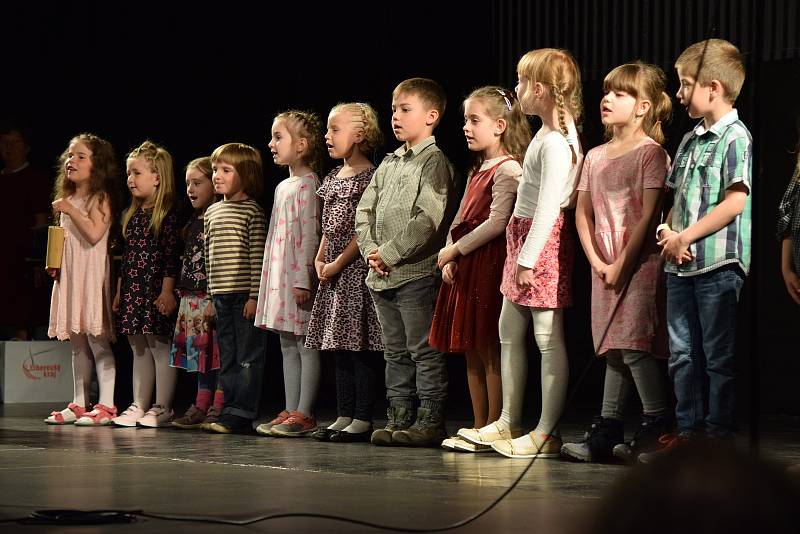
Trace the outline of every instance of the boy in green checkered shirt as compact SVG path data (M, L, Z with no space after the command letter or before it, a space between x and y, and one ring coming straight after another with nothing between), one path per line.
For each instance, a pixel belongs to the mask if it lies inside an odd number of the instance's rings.
M673 440L664 440L668 446L699 436L730 438L734 431L734 368L736 313L739 294L750 265L751 239L752 138L733 106L745 78L742 56L734 45L718 38L691 44L675 63L680 83L677 96L691 118L703 120L683 138L665 184L675 192L674 204L666 220L657 230L657 238L666 261L667 283L667 317L671 354L668 365L677 400L676 412L677 434ZM708 397L703 393L706 380L708 384ZM639 458L645 461L652 456L645 454Z

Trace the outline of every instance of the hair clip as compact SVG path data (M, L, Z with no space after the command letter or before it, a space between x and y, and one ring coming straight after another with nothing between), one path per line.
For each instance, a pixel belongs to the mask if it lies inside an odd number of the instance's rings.
M507 107L508 111L512 111L513 103L512 105L513 94L506 90L497 88L497 91L503 98ZM509 94L511 95L511 99L509 98Z

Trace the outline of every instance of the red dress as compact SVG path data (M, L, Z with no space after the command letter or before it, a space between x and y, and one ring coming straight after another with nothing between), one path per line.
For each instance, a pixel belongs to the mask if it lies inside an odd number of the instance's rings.
M506 253L506 240L503 234L456 260L458 267L454 285L442 284L437 300L429 340L430 345L443 352L461 352L499 343L498 321L502 303L502 296L499 290ZM505 158L491 168L475 173L469 183L461 214L462 221L451 230L452 242L456 242L489 218L495 171L510 158Z

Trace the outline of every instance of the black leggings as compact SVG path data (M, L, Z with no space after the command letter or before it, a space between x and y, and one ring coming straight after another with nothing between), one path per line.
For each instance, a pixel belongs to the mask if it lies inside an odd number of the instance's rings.
M374 392L376 374L375 369L376 361L383 361L378 353L371 351L332 351L335 355L335 373L336 383L337 413L339 417L347 417L367 421L373 421Z

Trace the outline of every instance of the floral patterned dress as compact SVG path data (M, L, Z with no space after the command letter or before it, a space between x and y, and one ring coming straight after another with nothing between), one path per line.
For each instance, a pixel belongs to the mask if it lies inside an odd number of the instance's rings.
M306 346L313 349L359 351L378 351L383 349L380 325L374 305L365 281L369 266L358 256L330 282L320 285L315 299L308 327ZM376 168L367 169L352 177L340 178L336 176L342 166L333 169L325 178L317 193L324 201L322 216L322 232L326 239L325 263L332 262L347 246L355 235L355 214L358 203L365 189L370 182Z

